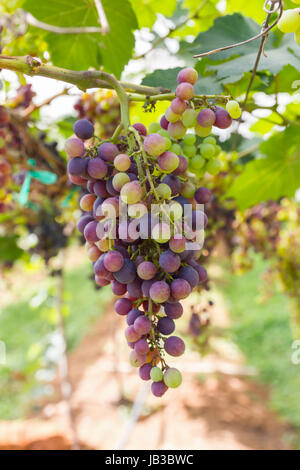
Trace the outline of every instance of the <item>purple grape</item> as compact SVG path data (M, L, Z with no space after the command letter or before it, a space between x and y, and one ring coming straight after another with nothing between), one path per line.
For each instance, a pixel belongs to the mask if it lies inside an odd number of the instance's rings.
M153 284L150 288L150 297L154 302L158 303L162 303L167 301L170 295L170 289L167 283L163 281L157 281L153 283Z
M159 332L164 335L169 335L173 333L175 329L175 324L173 320L171 318L167 317L162 317L158 322L157 327Z
M168 388L163 381L159 381L161 382L153 382L151 385L151 390L153 395L157 397L162 397L164 394L168 389Z
M147 363L140 367L139 371L139 375L141 379L146 381L149 380L150 380L150 372L152 368L152 365L148 363Z
M180 115L186 110L188 105L187 104L186 102L179 98L174 98L176 99L173 99L170 105L171 110L176 114Z
M129 325L125 330L125 338L130 342L135 342L139 340L140 338L139 332L138 334L136 330L135 330L133 325Z
M147 135L147 130L145 126L143 125L145 124L140 123L137 123L133 124L133 127L138 131L140 135L145 136Z
M150 295L150 289L152 285L153 285L155 281L156 283L156 279L150 279L152 280L147 280L142 282L142 286L141 286L144 297L149 297Z
M152 262L148 261L143 261L138 265L137 272L139 277L144 280L152 280L155 275L157 271L157 269L155 265Z
M115 303L114 306L116 313L123 316L128 314L128 313L132 308L132 304L130 300L126 298L120 298L122 299L118 299Z
M167 184L171 189L173 197L174 196L180 192L182 185L182 184L180 180L177 176L171 174L167 174L162 180L162 183Z
M94 184L94 193L98 196L105 198L109 196L109 194L106 189L106 181L96 181Z
M217 108L215 114L216 119L215 120L215 126L221 129L226 129L231 126L232 122L232 119L229 114L224 108L217 106Z
M102 197L96 197L98 198L94 201L93 208L93 217L98 220L103 217L103 213L101 209L101 206L103 202L104 201ZM100 210L99 208L100 206Z
M137 309L132 309L128 312L126 320L128 325L133 325L136 319L141 315L143 315L142 311L141 311Z
M198 73L194 68L188 67L183 69L178 73L177 78L178 83L188 82L189 83L193 85L195 84L198 78Z
M90 192L88 193L94 194L94 188L95 182L91 180L88 180L87 185L87 190Z
M183 100L189 100L193 98L194 94L194 88L192 84L187 82L181 82L177 87L175 92L177 97Z
M147 341L146 340L142 338L137 341L134 347L135 350L137 354L142 355L148 354L147 353L149 349L149 346Z
M164 344L164 348L166 352L170 355L175 357L180 356L184 353L185 349L185 345L182 339L176 336L172 336L168 338L167 338Z
M171 286L171 293L173 297L177 300L180 300L185 298L189 296L191 292L191 288L189 283L186 280L182 279L176 279L172 281Z
M137 299L143 297L141 286L142 282L138 279L135 279L134 281L128 284L127 285L127 290L130 296Z
M79 157L75 157L75 158L70 159L68 163L67 168L68 173L74 176L80 176L82 177L87 176L87 171L88 163L86 159L84 158Z
M166 118L164 114L160 120L160 124L162 128L162 129L167 130L168 128L169 122Z
M159 168L163 171L169 172L173 172L177 168L179 164L179 160L178 156L174 153L169 151L166 151L158 157L158 162Z
M124 262L124 259L121 253L117 251L111 251L107 253L106 253L104 257L104 265L107 270L111 272L115 272L120 271L120 270L123 266Z
M212 196L212 195L211 191L207 188L203 187L201 187L196 190L194 197L197 203L201 204L205 204L209 202Z
M93 243L97 242L99 239L97 235L97 230L98 222L96 221L92 221L88 223L87 223L84 229L84 231L83 233L85 238L88 242Z
M133 324L134 328L138 334L143 335L147 334L150 332L151 328L151 322L148 317L144 315L141 315L137 317Z
M188 160L183 156L179 155L178 157L179 159L179 163L178 167L174 170L173 174L176 175L182 175L187 171L188 167Z
M115 280L113 280L111 284L113 294L119 296L121 296L125 294L127 290L126 287L126 285L122 284Z
M181 263L180 257L176 254L171 251L172 250L167 250L160 255L159 260L159 264L162 269L166 272L168 273L172 273L176 272L179 268Z
M172 137L175 139L182 139L184 136L186 132L186 128L183 124L181 120L179 120L175 122L170 122L168 126L168 131L171 137Z
M102 254L95 263L94 266L94 271L96 275L107 280L113 280L113 277L111 272L107 270L104 264L104 260L105 254Z
M109 162L113 162L115 157L119 154L119 151L117 146L111 143L107 142L104 143L99 146L98 151L98 156L100 157L104 160Z
M181 268L178 273L178 277L183 279L185 280L190 284L191 288L192 289L198 285L199 281L199 277L198 273L193 267L189 266L185 266Z
M122 268L118 271L114 273L114 278L122 284L128 284L134 281L136 277L136 268L133 262L129 259L124 259L124 263Z
M77 223L77 228L79 231L79 232L83 234L85 228L88 223L94 221L94 218L90 215L85 215L81 216Z
M75 122L73 129L76 136L83 140L85 140L91 138L94 134L94 127L92 123L89 120L85 119L80 119Z
M209 108L205 108L200 111L197 116L197 120L199 125L206 128L210 127L215 124L216 118L215 113L210 109Z
M176 237L172 237L169 242L169 246L172 251L177 254L179 254L179 258L180 257L180 253L184 252L186 247L186 241L185 237L182 236L177 234Z
M119 191L115 190L115 188L113 186L113 177L111 176L106 182L106 190L109 194L109 195L113 196L117 196L119 195Z
M107 165L101 158L97 157L96 158L90 159L88 163L88 168L87 170L89 175L93 178L97 179L101 179L105 177L107 173L108 169Z
M207 271L206 270L203 266L199 265L198 266L195 262L196 266L193 266L196 271L197 271L199 278L199 284L200 284L207 281L208 277Z
M191 202L186 198L180 195L176 197L172 200L178 202L182 207L185 211L185 206L191 207L189 206L191 206Z
M183 313L183 308L179 301L178 303L177 301L174 303L166 303L164 307L165 312L168 317L174 320L179 318L181 317Z

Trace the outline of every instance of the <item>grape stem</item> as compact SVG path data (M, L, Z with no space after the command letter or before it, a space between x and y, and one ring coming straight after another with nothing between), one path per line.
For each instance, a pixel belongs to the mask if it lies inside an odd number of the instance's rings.
M155 102L156 101L171 101L176 98L176 97L175 93L161 93L163 94L159 94L150 96L146 96L146 101L150 104ZM225 102L233 98L229 95L219 95L215 94L207 95L202 94L204 95L194 95L193 99L198 100L202 100L206 101L208 99L212 99L216 101L220 101ZM137 94L128 94L129 101L135 101L139 102L141 101L145 101L145 97L141 96Z

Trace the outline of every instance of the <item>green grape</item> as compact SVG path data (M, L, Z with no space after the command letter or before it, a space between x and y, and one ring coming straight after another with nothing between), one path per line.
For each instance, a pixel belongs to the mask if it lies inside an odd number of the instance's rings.
M195 156L197 150L195 146L189 146L186 145L183 147L183 151L186 156L191 158Z
M185 127L190 128L195 126L197 122L197 113L194 109L188 108L190 109L185 110L181 118L183 123Z
M191 161L191 167L194 169L202 169L205 164L205 159L200 155L196 155Z
M166 137L164 137L166 144L166 149L167 151L170 150L170 149L172 145L172 143L170 139Z
M150 375L151 379L155 382L160 382L162 380L163 376L162 370L159 367L155 366L154 368L153 366L150 372Z
M171 108L169 108L171 107L167 108L165 112L165 116L168 121L173 123L177 122L180 118L180 115L173 112Z
M164 129L160 129L157 133L163 137L166 138L170 138L170 135L168 131Z
M180 386L182 382L182 376L179 370L175 368L168 368L165 373L164 376L164 381L166 385L170 388L176 388Z
M215 148L215 152L214 157L219 156L222 150L222 148L218 145L216 145Z
M215 146L211 144L203 143L204 144L200 144L199 148L202 156L207 159L213 157L215 153Z
M171 146L170 151L171 151L177 155L181 155L182 153L182 149L180 145L180 144L175 143Z
M148 130L149 134L156 133L161 130L161 127L159 123L157 122L153 122L148 126Z
M211 144L212 145L216 145L217 143L217 141L215 137L211 136L210 136L208 137L207 137L203 139L203 143Z
M175 221L176 221L182 218L183 213L183 209L181 205L178 202L174 201L176 202L172 202L169 207L170 214L170 218Z
M156 191L160 198L167 199L171 198L172 192L170 186L166 185L168 184L160 183L156 189Z
M231 118L236 119L240 118L240 117L242 113L240 106L238 102L233 100L230 100L226 105L226 109L229 114Z
M196 124L195 127L195 133L200 137L206 137L210 135L212 130L212 127L203 127L198 124Z
M194 184L188 181L184 183L181 189L181 192L180 192L182 196L187 198L188 199L192 198L194 196L196 187L195 189L195 187Z
M219 160L215 159L210 159L212 160L209 160L206 166L206 171L212 175L216 175L220 172L222 165L222 164Z
M193 134L186 134L183 139L184 144L188 146L191 146L195 144L196 140L196 136Z
M300 11L299 7L294 9L289 9L284 11L278 23L278 29L284 33L290 33L295 32L299 27L300 29Z

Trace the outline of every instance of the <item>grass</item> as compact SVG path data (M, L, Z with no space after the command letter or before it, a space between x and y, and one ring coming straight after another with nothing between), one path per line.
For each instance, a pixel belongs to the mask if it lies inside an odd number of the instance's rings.
M45 392L45 388L36 378L37 371L43 369L53 374L55 369L55 362L51 356L51 349L55 344L55 336L57 313L55 300L56 286L56 279L50 278L36 283L34 295L31 285L19 295L21 300L10 304L0 310L0 339L5 342L7 359L6 365L0 365L0 419L12 419L21 418L28 410L33 398L37 398ZM75 268L66 270L65 274L64 297L64 310L67 341L69 350L76 346L84 334L86 334L94 320L102 315L108 302L111 298L111 291L105 287L99 291L95 290L93 283L87 279L91 271L90 265L87 263ZM33 306L32 299L42 295L44 291L48 292L44 300L37 306Z
M300 365L294 365L291 360L293 351L292 344L294 340L291 328L289 307L287 298L281 293L275 290L272 296L265 303L260 300L260 289L263 285L262 276L269 266L267 261L263 260L256 256L254 269L240 276L231 274L226 271L225 281L218 282L218 288L222 293L231 316L233 339L246 356L248 363L256 367L259 373L259 381L270 386L270 406L286 420L297 428L297 446L300 446L300 403L299 399L300 381Z

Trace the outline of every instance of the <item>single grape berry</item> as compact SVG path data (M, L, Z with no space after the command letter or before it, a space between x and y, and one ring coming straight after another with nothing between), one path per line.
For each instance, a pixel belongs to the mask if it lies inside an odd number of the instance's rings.
M193 98L194 94L194 89L193 85L187 82L182 82L177 86L176 91L175 93L177 97L183 100L189 100Z
M94 127L92 123L89 120L85 119L80 119L75 122L73 129L76 136L83 140L85 140L91 138L94 134Z
M214 125L219 128L222 129L227 129L232 123L232 119L229 114L228 111L221 107L217 107L217 109L215 113L216 120Z
M215 114L211 109L207 108L205 109L203 109L198 113L197 118L198 124L202 127L208 128L209 127L213 126L216 120L216 118Z
M185 345L182 339L176 336L172 336L168 338L167 338L164 344L164 348L166 352L170 355L175 357L180 356L184 353L185 349Z
M195 69L191 68L188 67L183 69L178 73L177 78L178 83L187 82L193 85L195 84L198 78L198 73Z
M168 368L165 373L163 379L166 385L170 388L176 388L180 386L182 382L182 376L179 370L175 368Z
M165 140L161 135L157 134L150 134L145 137L144 142L144 147L146 151L149 155L156 156L157 156L163 153L166 149L166 144Z

